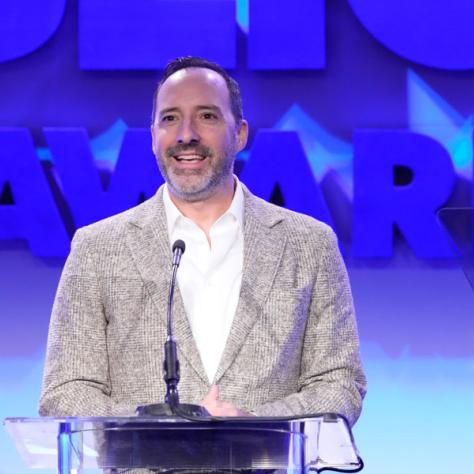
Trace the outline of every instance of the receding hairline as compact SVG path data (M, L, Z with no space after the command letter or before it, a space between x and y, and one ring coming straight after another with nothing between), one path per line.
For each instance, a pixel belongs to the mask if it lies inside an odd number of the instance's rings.
M159 112L158 105L158 99L160 92L165 85L169 82L169 80L178 75L185 76L191 74L196 74L200 71L206 71L205 77L209 79L213 82L219 81L220 80L226 91L228 103L231 114L234 118L237 126L237 121L232 111L232 99L231 92L229 89L226 78L216 70L203 66L191 66L184 68L180 69L174 72L170 75L162 82L158 86L155 93L155 103L154 105L155 119Z
M169 81L179 75L184 76L191 74L196 74L200 71L206 71L206 77L212 80L216 78L221 81L227 91L228 96L230 102L231 95L225 78L218 72L212 69L204 67L198 66L191 66L193 67L184 68L174 72L163 81L157 88L156 99L160 91Z
M242 123L243 117L242 99L239 85L235 79L228 74L226 70L216 63L200 57L194 56L178 57L177 59L169 62L164 69L162 77L154 91L153 97L152 114L152 124L155 118L157 97L161 88L168 78L183 69L207 69L215 72L223 78L226 84L229 93L231 110L235 120L235 124L238 125Z

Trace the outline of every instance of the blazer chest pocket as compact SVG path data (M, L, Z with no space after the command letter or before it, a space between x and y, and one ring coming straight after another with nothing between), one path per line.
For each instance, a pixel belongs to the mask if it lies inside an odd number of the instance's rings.
M263 307L264 314L272 314L280 318L284 319L288 317L293 322L302 318L305 320L308 312L311 299L311 289L306 287L299 289L294 289L272 290L269 294L267 299Z
M104 305L108 321L113 322L116 318L122 325L125 319L135 320L139 319L151 304L151 299L142 279L131 277L122 276L108 278L104 283Z
M311 290L301 289L287 289L279 291L271 291L267 299L262 308L262 312L254 329L253 334L257 340L268 343L271 346L277 345L277 346L290 344L295 346L299 345L303 337L311 299Z

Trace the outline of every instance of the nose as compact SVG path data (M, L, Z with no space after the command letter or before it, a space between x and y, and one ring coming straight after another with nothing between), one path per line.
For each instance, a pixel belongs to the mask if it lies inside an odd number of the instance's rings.
M200 141L200 137L192 120L190 119L185 119L181 121L177 136L177 143L196 143Z

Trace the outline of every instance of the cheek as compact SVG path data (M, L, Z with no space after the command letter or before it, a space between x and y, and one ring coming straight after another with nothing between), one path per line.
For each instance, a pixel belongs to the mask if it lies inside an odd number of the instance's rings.
M235 151L237 143L236 142L236 138L234 134L230 133L225 133L225 132L218 135L214 135L208 138L207 143L210 146L216 149L219 149L226 152L226 153L230 151Z
M232 134L227 138L226 145L226 150L232 154L236 154L236 153L238 149L238 140L236 135Z
M158 131L153 134L153 150L156 156L158 154L163 154L164 151L172 144L172 140L169 133L165 131Z

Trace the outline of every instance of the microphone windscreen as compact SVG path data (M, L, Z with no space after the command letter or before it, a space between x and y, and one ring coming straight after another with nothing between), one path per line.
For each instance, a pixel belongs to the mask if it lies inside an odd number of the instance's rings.
M180 239L178 239L173 243L172 250L173 254L177 249L180 249L182 255L184 252L186 247L184 241Z

